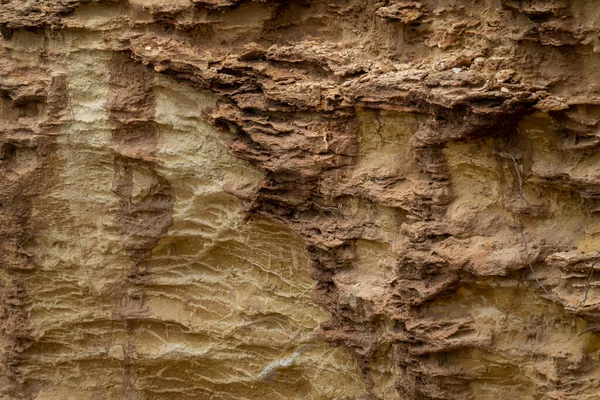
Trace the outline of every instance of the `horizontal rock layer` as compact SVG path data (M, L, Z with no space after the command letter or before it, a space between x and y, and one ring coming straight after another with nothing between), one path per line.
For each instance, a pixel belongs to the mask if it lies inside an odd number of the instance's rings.
M1 397L8 399L167 399L174 398L239 399L591 399L599 396L599 313L600 178L598 166L600 103L600 2L579 0L387 1L101 0L3 0L0 5L0 249L0 317Z

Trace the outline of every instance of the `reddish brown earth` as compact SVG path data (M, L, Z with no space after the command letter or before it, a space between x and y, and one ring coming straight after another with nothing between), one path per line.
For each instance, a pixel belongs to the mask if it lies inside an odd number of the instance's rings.
M376 1L372 0L275 1L213 0L0 0L0 398L5 399L536 399L595 399L600 397L600 262L600 2L593 0Z

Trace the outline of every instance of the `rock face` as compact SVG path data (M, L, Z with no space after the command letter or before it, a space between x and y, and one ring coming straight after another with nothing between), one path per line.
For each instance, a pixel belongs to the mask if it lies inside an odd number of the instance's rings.
M450 399L596 399L600 394L600 85L600 2L595 0L485 0L481 1L273 0L0 0L0 399Z

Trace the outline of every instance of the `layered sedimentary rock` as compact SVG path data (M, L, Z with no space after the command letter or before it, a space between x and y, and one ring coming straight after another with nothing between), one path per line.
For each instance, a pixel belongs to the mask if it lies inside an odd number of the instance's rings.
M356 0L255 1L243 0L29 0L0 0L0 361L0 397L7 399L505 399L592 399L600 396L599 284L600 208L600 2L577 0L394 1Z

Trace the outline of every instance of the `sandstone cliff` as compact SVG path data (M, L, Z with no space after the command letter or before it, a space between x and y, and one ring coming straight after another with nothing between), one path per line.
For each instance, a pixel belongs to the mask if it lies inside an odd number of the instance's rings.
M421 0L0 0L0 399L401 399L596 399L600 397L600 81L600 0Z

